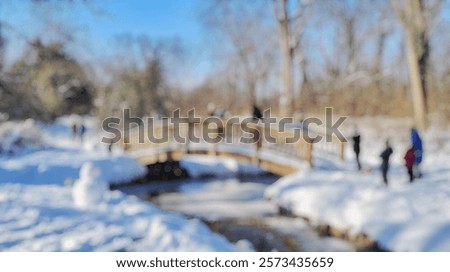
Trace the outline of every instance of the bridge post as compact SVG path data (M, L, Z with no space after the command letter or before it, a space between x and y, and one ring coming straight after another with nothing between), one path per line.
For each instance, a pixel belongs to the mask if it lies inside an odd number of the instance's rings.
M345 160L345 141L340 141L339 150L340 148L339 153L339 155L341 160Z
M125 151L129 151L131 149L131 145L129 139L130 138L124 137L122 141L123 149Z
M306 143L306 159L308 163L311 168L313 167L313 141L311 140L307 140Z
M208 155L212 156L216 156L217 154L217 150L216 150L218 142L219 132L220 125L217 123L215 123L218 126L214 128L213 133L214 134L210 135L210 129L209 125L214 123L215 122L209 122L207 118L206 120L202 122L202 133L204 137L208 139L214 141L212 142L206 142L209 146L208 151Z
M175 129L173 125L168 125L167 128L168 137L166 138L168 139L167 144L169 147L170 149L170 145L175 142Z
M187 154L191 154L192 152L190 146L191 142L194 137L195 125L195 123L190 120L189 119L188 125L188 129L187 134L188 132L187 143Z
M297 152L298 156L302 159L306 161L311 168L313 167L313 147L314 141L306 132L306 135L303 131L302 134L297 144L298 151Z
M259 165L261 162L261 161L259 157L259 150L260 150L262 146L263 136L263 129L257 122L255 126L254 140L255 146L255 151L252 160L255 163Z

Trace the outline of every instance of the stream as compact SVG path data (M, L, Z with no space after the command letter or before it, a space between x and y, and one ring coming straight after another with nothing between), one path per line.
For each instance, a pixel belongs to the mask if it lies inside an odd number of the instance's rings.
M189 218L198 218L204 222L214 231L223 235L230 241L234 243L243 251L259 251L263 252L272 251L312 251L316 252L333 251L352 251L361 250L351 243L339 238L322 236L303 219L279 215L277 206L264 199L264 190L280 177L268 174L254 176L228 177L215 177L151 182L146 184L126 186L119 189L125 193L134 195L158 205L161 209L171 212L180 213Z

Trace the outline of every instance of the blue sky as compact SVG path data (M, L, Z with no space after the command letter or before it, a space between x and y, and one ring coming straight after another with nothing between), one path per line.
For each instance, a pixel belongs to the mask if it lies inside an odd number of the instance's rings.
M129 1L117 1L97 1L99 6L103 6L111 15L111 17L102 19L96 19L89 15L91 22L91 28L93 32L107 38L111 37L118 33L130 32L136 34L147 34L152 37L171 37L178 36L184 39L192 39L199 35L200 31L199 21L196 12L200 1L173 0L163 1L156 0L142 1L135 0Z
M115 38L119 35L127 33L135 35L147 35L154 40L178 38L188 52L189 58L184 78L194 82L204 77L213 65L210 48L213 40L209 37L210 33L201 25L201 14L202 6L208 4L208 0L74 0L75 4L60 0L48 0L43 4L32 4L30 0L0 0L0 20L10 26L1 30L7 39L7 60L11 61L19 57L26 47L26 41L40 35L45 38L52 38L52 30L46 29L52 19L63 23L69 33L74 33L76 40L70 51L85 60L89 60L94 63L101 59L105 60L112 59L111 55L114 50ZM392 58L389 54L398 50L400 33L397 33L396 38L390 41L386 57ZM450 12L444 12L444 19L448 22ZM321 35L312 30L312 37L318 37ZM328 39L332 36L324 32L322 36ZM329 40L331 47L333 41Z
M75 33L76 38L88 47L85 53L104 53L114 40L117 35L128 33L136 35L144 34L156 40L161 39L178 38L188 47L194 48L203 40L201 23L199 17L199 10L204 0L168 0L164 1L156 0L141 1L137 0L101 0L93 1L94 8L83 3L69 4L55 4L56 0L50 1L51 5L46 4L36 5L26 1L1 0L0 5L0 20L12 28L4 29L8 40L8 52L9 59L14 58L23 50L26 39L30 39L44 32L44 37L50 35L43 26L51 19L66 22L71 31ZM48 12L49 7L53 7L52 12Z
M58 21L70 33L74 35L76 42L68 46L68 50L85 62L96 63L100 61L110 61L115 48L116 37L123 34L142 35L147 35L154 41L165 39L178 39L188 53L189 59L185 60L191 69L178 80L189 81L186 85L194 85L204 77L212 64L208 61L211 53L205 47L205 33L200 16L205 0L98 0L78 1L73 3L57 0L51 0L47 3L37 5L28 0L23 1L5 0L0 0L0 20L10 26L3 32L7 39L7 48L6 55L8 64L22 55L28 41L39 35L43 40L57 37L52 29L48 29L49 22Z

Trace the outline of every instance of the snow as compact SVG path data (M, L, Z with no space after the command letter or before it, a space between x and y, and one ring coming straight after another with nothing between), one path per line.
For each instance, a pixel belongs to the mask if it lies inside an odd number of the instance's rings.
M352 121L357 123L362 136L361 159L363 171L356 171L351 144L347 145L345 162L328 155L315 153L313 170L299 164L299 172L282 178L272 185L240 181L235 178L243 174L259 174L262 170L252 164L239 164L235 159L192 155L184 157L180 163L195 178L214 175L222 178L205 183L200 182L183 184L180 193L166 194L159 199L168 209L212 220L232 218L264 217L264 223L289 234L308 231L298 218L281 219L274 216L278 205L288 209L296 215L309 218L312 225L327 224L346 231L351 235L365 234L386 250L399 251L450 251L450 129L434 124L424 136L424 160L421 167L424 176L410 185L402 157L409 144L410 120L387 120L383 118L366 118ZM100 143L101 133L94 128L99 126L96 120L88 117L80 119L88 128L83 141L71 137L71 117L64 117L49 126L29 120L22 122L5 122L0 125L0 230L0 251L222 251L251 250L250 242L243 240L234 246L222 236L211 232L201 221L162 211L153 204L119 192L106 190L107 184L118 183L145 175L146 168L138 164L116 147L109 153L106 145ZM379 155L388 137L394 149L389 176L389 186L383 185L379 171ZM317 252L329 249L350 250L342 241L330 238L315 245L313 240L306 239ZM264 155L278 161L291 161L267 151ZM350 128L345 133L352 135Z
M264 199L264 189L268 186L265 184L257 183L256 180L263 180L265 177L255 177L255 182L247 182L241 183L237 178L226 178L206 180L200 180L194 183L190 183L183 185L179 188L180 192L171 193L167 193L158 197L158 202L164 209L180 212L202 218L212 221L222 219L238 218L261 217L275 214L277 210L275 206Z
M356 171L356 163L352 157L351 144L349 144L346 162L335 162L331 160L317 168L303 171L284 177L268 188L265 193L266 197L277 205L288 209L297 215L307 217L316 225L325 224L347 231L352 235L364 233L386 250L399 251L450 251L450 164L450 145L449 130L433 127L424 136L425 149L424 162L421 168L424 176L413 183L409 183L403 161L403 157L408 145L409 124L403 120L392 120L374 125L374 120L362 119L359 123L363 141L363 172ZM390 136L394 149L389 176L389 186L383 185L378 168L379 162L378 156L383 146L384 135ZM323 157L314 159L324 161Z
M107 171L101 171L99 178L110 183L115 183L143 176L147 169L119 151L109 154L106 145L100 143L99 135L94 129L97 123L87 118L85 122L91 129L87 134L83 143L72 139L70 132L70 122L65 118L51 125L37 124L29 120L18 123L8 122L0 126L0 143L11 142L11 135L15 134L14 139L28 139L12 142L20 142L20 145L11 146L2 144L2 146L9 146L9 152L0 152L0 182L28 184L58 184L62 185L68 180L75 181L79 176L79 170L84 162L90 162L96 167Z
M187 170L187 171L192 178L197 178L213 174L215 176L225 176L248 175L254 175L263 173L263 169L262 171L261 168L254 164L238 162L236 159L223 157L213 157L201 155L191 155L183 157L180 161L180 165Z
M71 117L65 117L52 124L42 124L29 120L25 122L8 122L0 125L0 140L2 147L0 160L0 251L234 251L238 249L223 237L210 231L204 224L197 220L189 220L182 216L164 212L152 204L120 192L107 190L108 184L126 181L143 176L146 172L146 168L140 165L116 148L109 154L106 146L100 143L101 134L94 128L99 126L95 119L87 117L81 119L88 129L83 141L73 138L71 134Z
M2 251L173 251L232 251L236 249L221 236L212 233L202 224L196 220L188 220L180 216L168 214L160 210L153 205L143 202L137 198L125 195L117 191L107 193L102 203L96 206L92 206L88 209L81 209L73 204L70 188L57 185L43 185L1 184L0 188L1 212L0 224L2 231L0 235L0 247Z
M41 148L43 144L40 137L41 131L35 124L34 120L30 119L20 122L3 122L0 131L0 137L1 141L0 146L0 154L17 154L22 152L26 149L36 149Z
M199 251L203 252L210 251L236 251L237 248L229 243L223 236L211 233L207 226L197 219L187 220L179 216L171 215L165 215L163 216L155 216L151 222L149 229L149 233L143 240L138 242L133 249L136 251L168 251L172 252L177 251Z
M180 184L174 184L177 192L161 194L154 199L164 210L175 211L212 222L221 222L225 221L246 223L251 222L253 229L247 231L254 232L263 229L267 231L267 235L281 234L296 242L300 247L302 251L355 251L354 245L340 239L329 237L322 237L302 219L279 216L276 205L264 199L264 190L277 179L277 177L260 175L259 176L227 177L215 177L199 179L194 182L184 182ZM252 233L240 233L244 239L237 242L236 246L243 251L254 251L254 245L246 239Z
M276 230L292 238L298 240L298 243L301 247L301 251L312 252L350 252L355 251L354 245L342 239L331 237L322 237L304 220L300 218L278 217L269 217L271 218L266 218L265 223Z

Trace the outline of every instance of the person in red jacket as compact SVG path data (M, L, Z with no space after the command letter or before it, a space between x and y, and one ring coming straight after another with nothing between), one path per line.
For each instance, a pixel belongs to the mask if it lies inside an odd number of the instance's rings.
M412 145L407 151L404 157L405 161L405 165L407 169L411 184L413 182L414 178L413 168L415 160L415 157L414 148Z

